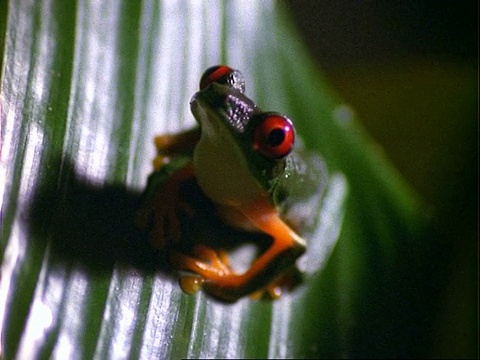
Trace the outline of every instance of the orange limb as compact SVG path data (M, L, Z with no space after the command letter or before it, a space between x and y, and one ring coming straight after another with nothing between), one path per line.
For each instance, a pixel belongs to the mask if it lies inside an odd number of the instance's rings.
M305 243L292 229L281 220L275 208L269 203L267 198L263 198L253 203L237 207L239 211L243 214L260 230L272 236L274 242L263 254L258 257L244 274L235 274L226 261L226 255L218 255L211 249L202 249L195 254L198 258L191 257L177 252L171 252L170 260L174 266L180 269L191 271L203 277L204 281L203 285L206 290L216 296L226 300L235 300L242 296L253 293L265 288L282 274L284 270L289 268L305 250ZM273 295L277 292L273 286Z
M181 227L179 214L183 213L192 216L194 212L193 207L182 196L180 185L194 176L192 162L179 169L168 177L155 193L152 199L137 213L136 222L137 226L144 229L150 228L150 237L153 245L161 249L165 244L167 239L178 240L180 237Z
M175 134L167 134L156 136L154 140L155 145L159 153L168 154L173 154L190 153L194 150L195 146L200 138L200 131L198 127L193 129L189 130Z
M154 137L154 142L157 149L157 155L153 161L153 166L156 171L169 162L171 156L183 154L191 154L200 138L200 129L197 127L175 134L165 134Z

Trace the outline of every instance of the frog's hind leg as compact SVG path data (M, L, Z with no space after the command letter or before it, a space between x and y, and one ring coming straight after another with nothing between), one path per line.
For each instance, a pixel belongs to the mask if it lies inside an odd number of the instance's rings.
M215 296L228 301L233 301L243 296L263 290L269 292L274 298L277 293L276 288L283 286L282 276L288 268L294 265L295 261L305 250L305 242L281 220L273 207L266 201L260 201L252 205L243 207L242 211L258 229L271 236L273 240L272 244L257 258L253 262L245 273L237 274L231 269L226 255L217 253L211 249L199 248L190 256L174 251L169 258L175 268L192 272L203 278L202 286L206 291Z

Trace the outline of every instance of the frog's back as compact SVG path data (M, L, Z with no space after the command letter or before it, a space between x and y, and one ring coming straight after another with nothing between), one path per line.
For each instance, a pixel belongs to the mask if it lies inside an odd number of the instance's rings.
M321 206L328 180L328 172L327 167L324 161L318 154L300 146L291 153L287 160L286 169L285 174L279 180L274 190L274 196L283 218L289 222L299 233L308 232L315 224L316 216Z

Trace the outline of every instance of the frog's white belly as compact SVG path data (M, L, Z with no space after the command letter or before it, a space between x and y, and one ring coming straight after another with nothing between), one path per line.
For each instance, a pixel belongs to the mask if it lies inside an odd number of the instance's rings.
M257 180L252 176L244 159L239 150L231 143L226 145L225 139L230 134L219 137L217 133L217 137L213 139L202 136L195 149L194 156L194 171L199 185L204 192L210 199L219 204L233 206L244 204L251 202L265 194L265 190L261 186Z

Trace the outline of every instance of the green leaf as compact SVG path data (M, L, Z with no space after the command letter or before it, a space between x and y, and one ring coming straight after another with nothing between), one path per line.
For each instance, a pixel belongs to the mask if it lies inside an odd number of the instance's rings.
M271 1L209 1L106 1L14 0L0 3L0 23L5 30L1 82L2 221L0 314L3 358L84 358L283 357L418 356L424 349L433 314L426 304L432 288L428 278L418 276L435 239L424 232L427 220L417 200L357 123L354 111L331 91L298 37L281 5ZM241 70L246 77L247 92L263 109L273 109L290 115L307 145L322 155L330 170L329 188L319 211L318 223L302 263L307 272L304 286L273 303L245 298L234 304L222 304L201 293L194 296L182 294L175 280L130 221L154 159L153 135L191 127L195 123L188 106L204 68L222 62Z

